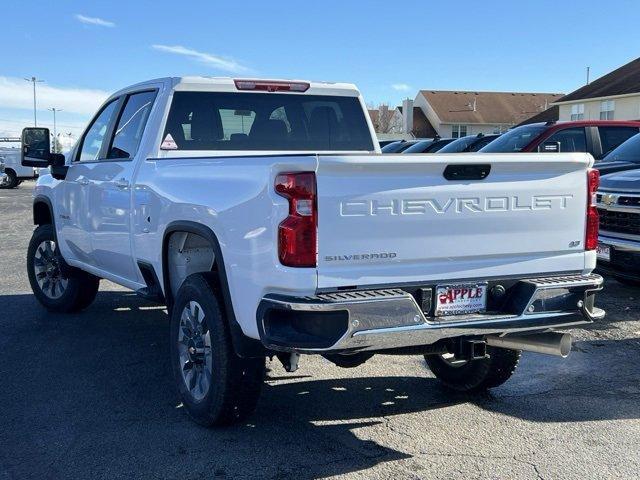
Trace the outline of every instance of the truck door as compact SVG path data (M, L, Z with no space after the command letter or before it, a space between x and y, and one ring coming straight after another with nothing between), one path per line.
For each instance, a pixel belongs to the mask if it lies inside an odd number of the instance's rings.
M108 131L116 116L120 101L116 99L108 103L98 112L81 138L77 153L70 164L66 175L61 185L61 195L59 199L59 216L55 219L58 226L61 252L66 259L71 260L95 267L97 266L92 254L92 248L90 236L91 220L87 214L87 208L90 198L90 179L93 175L92 170L96 167Z
M131 231L132 196L132 179L134 174L136 154L142 138L147 120L157 93L156 89L127 94L122 98L120 112L110 132L108 144L103 150L103 158L97 162L88 174L90 198L86 206L90 226L89 231L92 248L92 256L99 268L131 282L137 282L139 273L132 254Z

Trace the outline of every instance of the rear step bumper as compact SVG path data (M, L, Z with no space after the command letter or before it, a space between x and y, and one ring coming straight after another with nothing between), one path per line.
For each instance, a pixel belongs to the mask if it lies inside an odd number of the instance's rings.
M342 292L306 297L293 297L281 295L268 295L263 298L258 311L258 323L262 342L268 349L306 353L323 352L374 351L432 344L443 339L464 336L479 336L563 328L589 323L604 317L605 312L594 306L595 293L602 289L602 276L595 274L545 277L525 279L517 282L507 290L507 299L502 310L478 314L436 317L422 311L414 295L400 288Z

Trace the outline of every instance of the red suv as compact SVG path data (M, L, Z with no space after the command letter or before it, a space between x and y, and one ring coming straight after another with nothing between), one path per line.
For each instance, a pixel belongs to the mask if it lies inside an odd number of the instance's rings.
M580 121L537 123L520 126L505 133L480 150L480 152L502 153L517 152L590 152L596 160L601 158L609 152L634 135L640 132L640 121L592 120L594 121Z

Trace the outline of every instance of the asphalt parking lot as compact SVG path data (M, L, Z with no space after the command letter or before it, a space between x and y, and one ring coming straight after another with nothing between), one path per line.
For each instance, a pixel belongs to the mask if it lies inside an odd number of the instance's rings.
M588 330L575 330L574 353L566 360L526 353L516 374L507 384L484 396L452 395L442 389L417 357L377 356L357 369L341 369L321 358L303 357L298 372L286 374L277 361L272 362L259 407L248 423L227 429L207 430L192 423L182 410L168 371L168 319L165 311L106 281L94 305L78 315L48 315L31 295L25 271L25 252L32 229L30 205L33 183L25 182L16 190L0 190L0 245L0 479L55 478L174 478L189 479L290 478L303 479L333 477L414 479L504 478L637 478L640 467L640 289L626 287L609 278L597 304L609 312L606 320Z

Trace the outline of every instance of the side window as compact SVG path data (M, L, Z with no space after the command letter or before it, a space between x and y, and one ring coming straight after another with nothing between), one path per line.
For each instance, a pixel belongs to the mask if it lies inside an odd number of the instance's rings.
M108 159L130 159L134 157L140 143L149 114L156 96L156 91L150 91L133 94L128 97L114 133L113 141L109 149L107 156Z
M100 113L94 120L83 138L80 152L77 160L81 161L93 161L98 160L100 151L104 142L106 133L113 116L115 115L118 103L118 99L110 102Z
M598 127L601 142L603 155L614 149L634 135L638 133L638 128L634 127L602 127Z
M586 152L586 137L584 128L580 127L581 128L568 128L555 133L544 141L544 143L551 142L560 142L560 152Z

